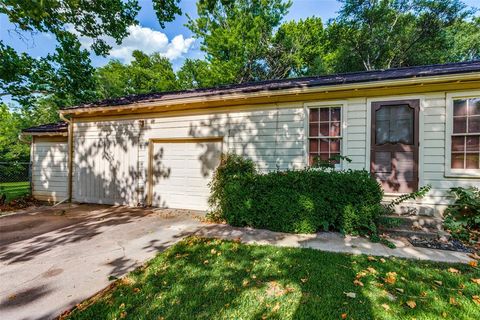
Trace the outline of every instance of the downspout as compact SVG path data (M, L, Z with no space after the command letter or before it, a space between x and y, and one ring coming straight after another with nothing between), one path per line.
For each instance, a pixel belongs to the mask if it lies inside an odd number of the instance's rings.
M72 180L73 174L72 170L73 166L72 167L73 159L73 119L67 119L60 111L59 115L61 119L67 123L68 123L68 171L67 192L67 198L71 203L72 197Z

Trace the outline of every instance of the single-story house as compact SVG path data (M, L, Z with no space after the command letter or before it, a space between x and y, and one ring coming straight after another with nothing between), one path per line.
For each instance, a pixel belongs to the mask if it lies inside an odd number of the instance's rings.
M317 157L327 159L339 154L348 157L351 161L342 160L335 167L345 169L366 169L381 183L387 198L416 190L427 183L433 187L425 198L406 204L405 210L415 209L420 214L440 214L450 200L447 192L450 187L480 185L480 62L467 62L257 82L212 88L138 95L65 108L59 111L64 123L25 129L24 134L32 135L33 195L40 199L58 201L68 198L75 202L135 205L205 210L209 193L208 183L222 153L236 153L253 159L262 171L298 169L306 167Z

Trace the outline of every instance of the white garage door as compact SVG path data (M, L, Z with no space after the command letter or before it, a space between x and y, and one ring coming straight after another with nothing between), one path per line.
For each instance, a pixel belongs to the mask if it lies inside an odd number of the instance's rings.
M208 209L209 183L215 169L219 163L222 150L222 142L217 140L186 140L182 142L173 140L171 141L159 141L154 143L153 147L152 170L153 174L152 179L152 205L156 207L200 210L204 210Z

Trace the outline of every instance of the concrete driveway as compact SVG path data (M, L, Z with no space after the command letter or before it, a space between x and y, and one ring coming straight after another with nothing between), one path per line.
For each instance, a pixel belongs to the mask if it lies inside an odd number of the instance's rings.
M197 231L201 225L197 214L187 211L158 210L94 205L60 205L55 208L48 207L35 209L22 213L0 218L0 319L51 319L107 286L111 278L123 275L191 233Z

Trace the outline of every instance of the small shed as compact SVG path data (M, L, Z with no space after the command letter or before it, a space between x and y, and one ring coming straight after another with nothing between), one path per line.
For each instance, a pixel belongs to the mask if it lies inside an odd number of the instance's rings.
M67 190L68 180L68 125L64 122L47 124L23 130L22 134L25 136L32 136L31 145L31 177L32 194L34 198L43 201L58 202L68 198Z

